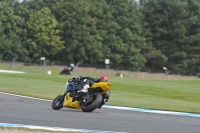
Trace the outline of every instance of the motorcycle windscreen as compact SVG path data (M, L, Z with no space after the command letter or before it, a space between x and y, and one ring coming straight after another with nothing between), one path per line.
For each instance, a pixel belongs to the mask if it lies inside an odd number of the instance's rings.
M98 93L104 94L112 87L112 83L108 82L98 82L100 83L95 83L89 88L94 89L96 90L94 91L100 92Z
M76 101L72 102L72 97L69 96L69 92L65 97L63 104L64 107L75 109L81 109L81 107L78 101Z

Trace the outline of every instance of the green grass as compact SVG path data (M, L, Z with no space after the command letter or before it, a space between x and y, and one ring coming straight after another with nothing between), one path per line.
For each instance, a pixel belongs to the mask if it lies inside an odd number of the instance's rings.
M200 80L142 80L130 78L109 77L109 81L113 83L113 87L111 89L111 96L107 104L112 105L131 107L152 109L165 110L185 112L200 113ZM6 92L36 97L41 98L49 99L53 99L59 94L65 91L65 84L68 79L73 76L54 74L50 75L40 74L12 74L0 73L0 92Z
M0 70L9 70L7 69L17 71L23 71L27 73L36 73L34 74L44 73L44 68L43 64L38 65L26 66L22 63L15 63L15 65L13 65L10 63L4 63L0 62ZM51 70L53 74L58 73L65 67L63 66L64 67L55 66L46 66L46 72L50 70L50 72Z

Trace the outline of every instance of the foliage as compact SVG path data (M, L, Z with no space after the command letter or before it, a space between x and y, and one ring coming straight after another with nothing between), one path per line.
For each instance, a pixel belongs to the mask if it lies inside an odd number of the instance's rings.
M38 11L36 11L30 15L30 16L27 22L27 30L29 30L26 42L27 41L29 52L30 57L35 58L45 57L49 56L48 57L54 56L57 52L63 48L63 41L61 41L59 35L58 37L59 30L56 29L57 25L57 21L56 20L49 9L45 7Z
M61 36L64 41L65 39L65 49L64 49L59 53L57 57L63 61L86 64L93 64L97 63L98 60L102 58L103 54L102 53L102 40L101 36L98 35L100 34L96 34L96 19L91 17L88 13L89 9L88 5L89 6L87 1L82 0L70 1L66 1L58 0L52 8L52 12L54 12L57 19L59 23L59 27L61 31Z
M200 48L199 38L200 32L199 33L200 27L199 23L200 19L198 16L200 15L200 6L197 0L175 0L177 1L169 0L152 0L147 2L143 6L143 10L145 17L145 21L148 22L148 25L151 30L151 34L153 46L161 51L168 59L166 66L176 72L180 73L191 74L200 71L200 67L193 67L199 64L200 55L198 55Z
M0 56L2 59L3 60L11 60L19 56L22 56L26 54L26 49L23 47L21 38L19 36L19 32L20 34L21 30L19 26L22 20L21 17L14 14L14 7L12 3L15 1L11 0L8 0L10 1L2 1L0 4Z
M63 62L67 64L72 63L79 63L83 66L104 66L104 59L110 59L110 64L113 69L143 70L156 72L161 71L164 66L171 70L171 73L190 75L196 75L200 70L200 42L199 38L200 34L200 6L198 0L141 0L138 2L127 0L67 0L24 0L21 4L16 0L2 0L0 3L0 58L3 60L10 60L17 56L19 61L32 61L39 60L39 57L44 56L52 62Z
M142 55L140 53L139 45L143 44L145 43L145 39L143 35L142 34L142 26L141 24L142 20L142 16L140 12L139 12L137 8L138 8L134 1L130 1L126 0L124 1L111 0L107 1L113 11L112 13L113 19L117 24L119 28L115 30L114 34L116 39L111 43L109 43L107 47L114 48L110 50L114 52L114 57L113 55L112 60L116 61L120 60L118 64L115 63L115 65L122 65L127 64L125 65L131 68L138 68L143 66L146 61ZM117 57L121 57L119 59L115 58Z

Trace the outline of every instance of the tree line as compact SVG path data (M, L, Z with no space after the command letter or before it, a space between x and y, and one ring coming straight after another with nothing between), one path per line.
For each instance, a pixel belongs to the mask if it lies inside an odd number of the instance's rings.
M40 61L40 57L45 57L51 62L60 63L58 62L75 63L79 63L83 66L103 66L105 59L110 59L110 64L113 69L123 69L135 71L140 69L151 72L161 72L163 67L167 67L172 72L177 74L192 75L200 72L200 4L199 0L141 0L137 2L133 0L25 0L21 2L17 0L0 0L0 60L10 60L17 57L17 60L31 63Z

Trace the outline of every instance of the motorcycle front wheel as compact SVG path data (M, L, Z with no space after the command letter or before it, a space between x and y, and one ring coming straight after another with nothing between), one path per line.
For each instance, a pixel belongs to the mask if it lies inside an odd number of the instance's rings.
M62 108L63 107L64 95L59 95L53 100L52 104L52 108L55 110L58 110Z
M81 108L83 112L92 112L93 111L101 104L102 100L102 95L100 93L94 92L96 93L92 93L89 98L90 99L88 99L84 102L81 103Z

